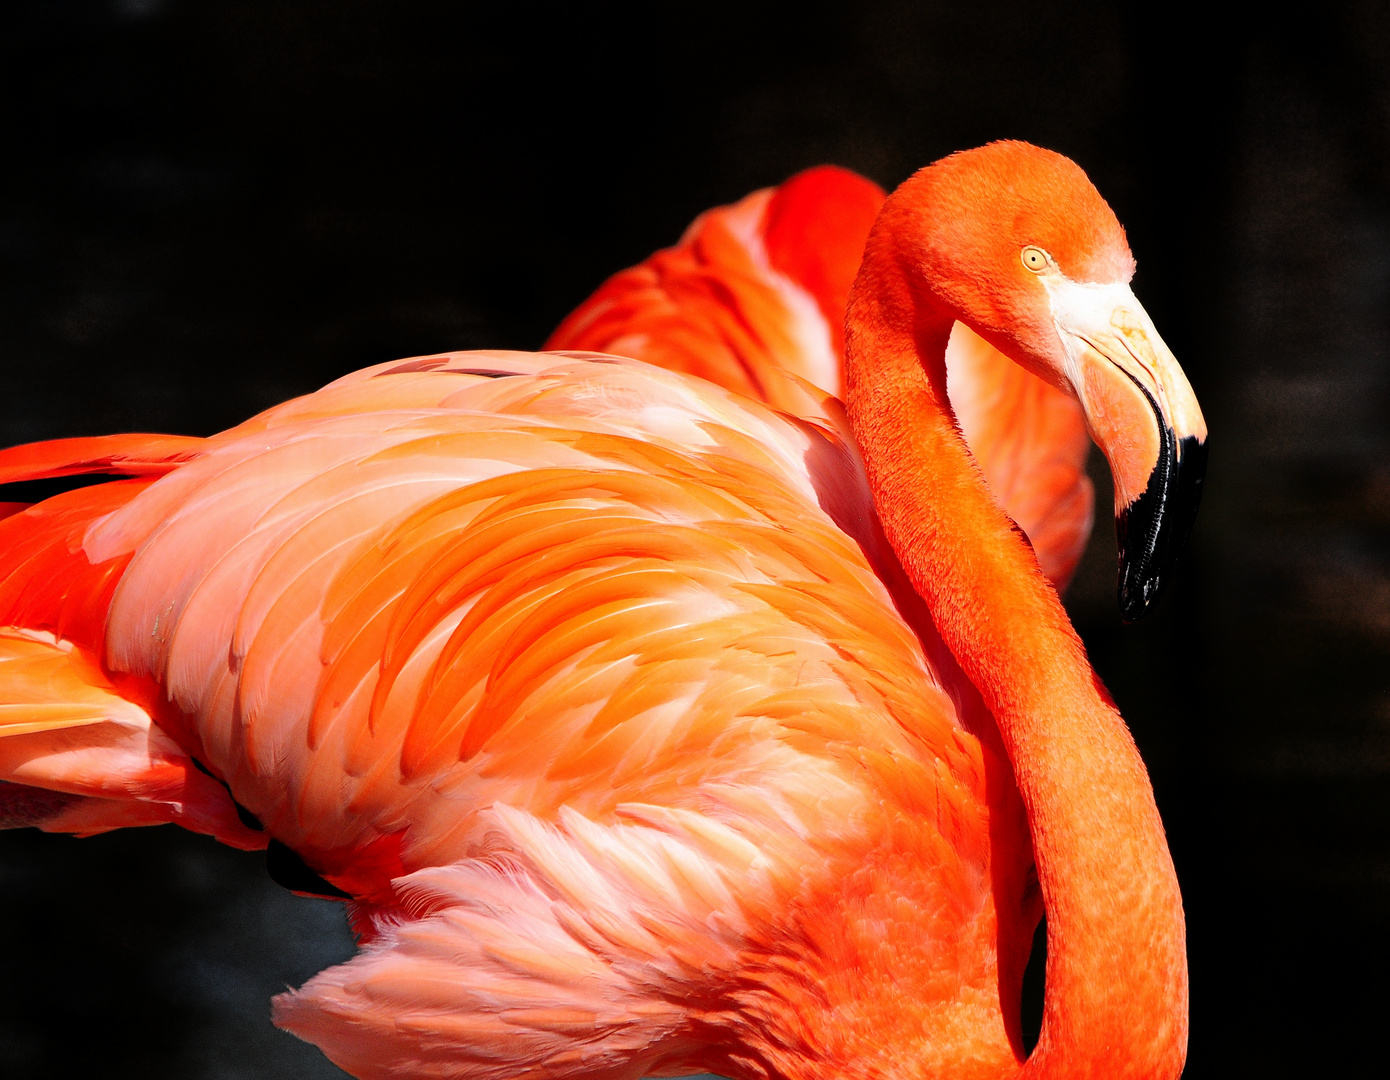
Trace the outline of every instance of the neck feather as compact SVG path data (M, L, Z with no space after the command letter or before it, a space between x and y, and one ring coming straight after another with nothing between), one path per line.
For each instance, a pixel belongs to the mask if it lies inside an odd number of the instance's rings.
M1025 804L1048 922L1047 990L1041 1039L1023 1070L1029 1077L1175 1077L1181 1072L1187 1040L1187 976L1181 896L1146 770L1125 725L1086 659L1083 646L1029 548L994 502L960 435L946 396L944 353L954 316L909 282L898 259L873 242L851 298L847 326L846 402L885 532L945 641L995 717Z

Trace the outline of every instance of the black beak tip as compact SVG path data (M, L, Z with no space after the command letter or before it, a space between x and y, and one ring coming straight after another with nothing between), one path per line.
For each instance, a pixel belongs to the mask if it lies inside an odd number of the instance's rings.
M1165 578L1157 575L1152 576L1140 582L1132 579L1127 581L1122 569L1117 593L1122 622L1126 625L1131 625L1143 619L1161 594L1166 584Z
M1147 615L1162 594L1195 521L1205 474L1208 444L1190 436L1178 444L1169 428L1159 422L1164 434L1162 451L1144 492L1117 515L1116 528L1120 560L1117 596L1123 621L1130 625Z

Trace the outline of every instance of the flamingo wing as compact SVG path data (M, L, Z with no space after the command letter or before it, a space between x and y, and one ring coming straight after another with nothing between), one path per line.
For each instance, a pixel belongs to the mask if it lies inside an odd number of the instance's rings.
M612 277L562 322L546 343L547 349L587 349L633 357L665 368L697 375L792 413L800 406L799 379L841 396L845 303L870 229L885 196L874 183L848 170L824 165L699 216L677 244ZM1043 571L1060 590L1070 581L1092 526L1093 490L1085 468L1090 445L1080 404L1011 361L960 324L947 352L948 391L964 434L998 501L1029 537Z
M357 902L364 952L278 1001L277 1019L365 1078L423 1069L502 1078L526 1061L553 1074L639 1075L695 1061L698 1026L749 1015L733 998L760 963L785 964L787 936L807 940L807 965L826 952L870 950L854 971L897 962L866 911L862 935L814 912L856 880L870 893L877 851L924 862L920 898L960 955L934 1008L996 998L998 954L984 790L991 752L962 727L950 694L872 564L882 560L858 455L838 432L832 403L812 418L787 417L707 383L611 357L486 353L427 358L362 371L207 441L188 462L112 503L63 544L86 575L117 567L103 601L102 670L147 689L147 710L180 752L213 772L272 839ZM9 617L71 630L76 627L16 601ZM794 1011L763 1019L759 1031L798 1024ZM824 972L797 973L818 989Z

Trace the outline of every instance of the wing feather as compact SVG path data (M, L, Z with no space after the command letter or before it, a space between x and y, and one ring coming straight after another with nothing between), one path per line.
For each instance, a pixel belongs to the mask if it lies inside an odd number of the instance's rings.
M776 893L836 872L826 846L902 819L964 835L984 814L984 764L921 644L930 621L904 622L880 573L894 565L882 549L858 459L835 408L801 387L809 418L782 416L719 388L623 359L475 354L423 358L358 373L198 445L196 455L155 481L64 518L63 502L22 512L51 515L43 542L24 532L9 562L23 572L0 581L0 605L51 619L58 600L35 582L47 560L110 568L104 647L113 678L158 678L175 705L153 704L267 829L331 881L399 916L413 871L489 860L575 906L531 911L524 934L573 933L615 957L625 949L678 971L726 953L690 928L698 911L747 918ZM430 948L457 948L460 932L517 942L481 916L447 904L436 938L372 929L433 972ZM490 999L530 1031L569 1024L575 989L540 1004L498 971ZM362 961L385 981L364 998L330 980L343 1013L405 993L392 962ZM946 880L985 895L988 850L968 850ZM24 723L81 720L76 712L49 708ZM431 1013L422 1034L452 1019Z
M942 862L940 907L978 912L990 892L987 835L984 750L961 726L944 672L928 663L929 619L905 623L877 570L888 568L858 459L830 404L798 420L711 385L619 358L481 353L422 358L358 373L205 442L179 467L106 496L74 492L0 521L16 540L0 590L0 609L51 622L65 601L37 579L45 572L106 590L98 608L74 609L69 621L104 629L105 679L163 684L130 714L119 761L82 734L112 727L76 697L0 694L0 703L32 706L0 747L50 739L49 784L85 769L123 791L166 797L127 768L137 751L210 800L204 821L236 819L227 790L193 766L194 752L276 839L363 902L368 949L280 1005L281 1019L366 1075L490 1060L500 1080L522 1038L540 1060L561 1062L578 1027L592 1023L615 1076L662 1061L633 1058L634 1048L665 1046L676 1013L655 1007L674 981L708 979L763 940L793 898L833 887L892 831L923 834L914 852ZM83 802L84 822L131 823L131 813L101 815ZM459 1047L459 1032L498 1042Z
M239 823L226 790L194 767L193 761L155 724L142 706L124 697L93 660L80 649L45 632L0 627L0 781L76 797L50 804L50 812L33 822L48 830L88 834L121 827L175 821L240 847L262 847L263 840Z
M361 373L210 441L200 457L90 531L88 548L135 547L109 625L116 666L159 673L199 723L218 772L247 787L245 804L275 823L277 799L292 839L316 850L342 844L344 813L369 832L400 828L403 801L413 805L410 843L436 845L415 801L439 783L484 805L509 782L496 762L531 771L523 786L546 807L608 781L597 806L641 800L663 771L711 770L698 748L748 724L782 723L788 708L757 697L784 693L810 713L836 702L822 735L859 707L894 719L876 738L941 741L955 715L863 552L816 505L817 482L835 489L858 483L852 450L823 458L819 480L807 472L814 447L839 444L829 428L811 429L718 391L626 362L484 355L418 368ZM529 373L499 379L459 372L510 365Z
M171 471L200 452L204 440L193 437L141 434L117 435L63 439L29 444L0 450L0 484L39 479L93 473L104 473L127 476L157 476Z

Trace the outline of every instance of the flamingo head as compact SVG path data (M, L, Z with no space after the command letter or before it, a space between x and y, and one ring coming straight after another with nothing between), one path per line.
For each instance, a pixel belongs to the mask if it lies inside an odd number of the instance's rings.
M920 171L900 188L888 205L913 219L893 227L898 259L917 295L929 294L933 308L946 310L1028 370L1080 400L1092 438L1106 455L1112 471L1120 561L1118 600L1126 622L1145 615L1160 593L1195 518L1205 468L1207 430L1198 402L1181 368L1129 286L1135 268L1122 225L1080 167L1062 155L1020 142L998 142L948 157Z

